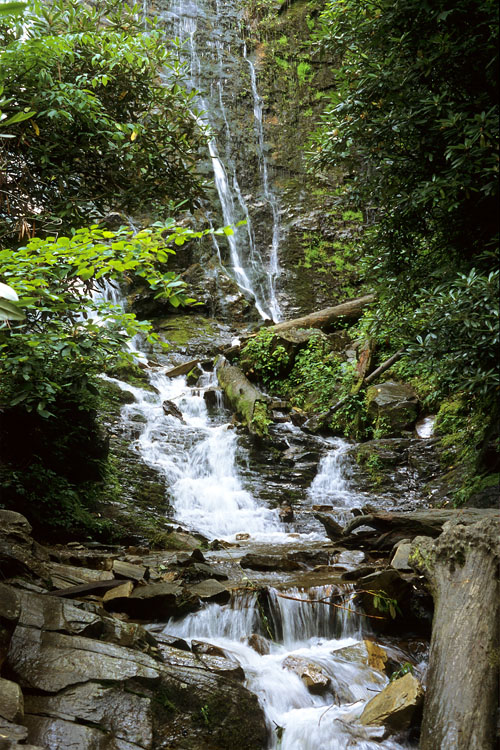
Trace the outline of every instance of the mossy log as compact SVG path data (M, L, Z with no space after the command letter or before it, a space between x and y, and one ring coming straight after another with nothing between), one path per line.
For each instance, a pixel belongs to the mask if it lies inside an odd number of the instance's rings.
M499 645L498 640L499 592L498 588L499 536L498 522L489 517L466 527L460 520L448 523L437 541L425 536L414 539L409 558L410 564L428 580L435 605L424 710L420 744L420 750L492 750L494 746L498 688Z
M229 363L222 355L217 361L216 366L218 381L232 408L240 417L252 435L261 438L268 436L268 427L271 422L269 401L246 377L239 368Z
M315 517L324 525L327 534L334 542L341 542L344 546L352 548L368 546L379 549L391 549L393 545L404 538L413 539L417 536L422 535L436 537L442 532L444 524L450 521L457 520L462 524L467 525L473 524L485 518L493 523L498 516L498 512L494 509L484 509L468 508L466 509L428 509L419 511L404 513L381 511L358 515L343 528L327 513L315 513ZM358 528L367 526L374 530L354 533Z
M327 328L340 319L344 319L352 321L358 320L364 309L375 300L375 295L366 295L366 296L352 300L346 302L336 306L323 309L305 316L288 321L281 322L272 326L272 330L279 332L294 328L315 328L322 329Z

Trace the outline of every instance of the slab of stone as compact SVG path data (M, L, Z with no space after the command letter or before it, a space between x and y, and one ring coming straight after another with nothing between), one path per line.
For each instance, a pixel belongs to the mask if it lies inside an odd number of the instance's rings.
M248 553L240 559L240 566L243 568L249 568L254 570L269 571L291 571L301 569L300 564L283 556L252 553Z
M205 601L214 601L220 604L223 604L228 602L230 598L230 592L218 581L214 579L208 579L187 588L187 589L191 595Z
M195 359L179 365L169 370L164 373L167 377L174 378L179 376L188 374L191 370L199 364L200 360L199 359Z
M110 602L115 599L124 598L128 598L132 593L134 589L134 581L128 580L121 585L106 592L103 597L103 603L105 604Z
M13 588L0 582L0 669L5 659L9 648L10 640L18 621L21 610L21 605L18 592Z
M53 693L75 684L92 680L122 681L133 677L148 680L155 680L159 679L158 663L145 654L120 646L79 636L70 636L54 632L44 632L18 625L13 636L7 660L8 667L22 687L31 688Z
M394 569L402 571L411 571L412 569L408 562L410 551L412 545L411 541L406 543L400 543L397 547L395 552L391 560L390 564Z
M330 685L330 680L329 676L325 674L317 664L301 657L295 656L288 656L282 663L282 667L291 671L297 674L311 693L316 694L324 693Z
M130 563L120 560L114 560L112 570L116 577L122 579L129 579L137 581L144 581L148 576L148 568L144 566Z
M24 708L23 695L20 686L16 683L0 677L0 717L5 720L15 723L21 723L24 713Z
M112 571L92 569L52 562L48 564L48 571L54 587L60 589L85 583L100 581L108 581L114 578Z
M142 748L151 748L153 739L151 699L131 691L124 691L121 686L102 685L94 682L82 684L67 688L55 695L27 695L26 706L26 713L39 716L65 720L69 717L88 724L97 725L115 738L127 741Z
M385 726L392 731L402 731L409 727L416 712L422 705L424 696L424 691L418 679L408 672L402 677L388 684L382 691L366 704L359 720L363 725Z
M44 748L54 750L142 750L142 746L113 737L108 733L94 727L90 727L65 720L26 714L25 719L30 742L39 744Z

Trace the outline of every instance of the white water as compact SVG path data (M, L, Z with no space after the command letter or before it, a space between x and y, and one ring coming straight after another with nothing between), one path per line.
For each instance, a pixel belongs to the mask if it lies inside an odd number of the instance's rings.
M234 226L234 234L227 236L230 256L230 269L241 290L253 298L259 315L264 319L281 320L281 313L276 295L276 280L279 274L278 253L280 237L278 202L270 188L264 149L261 104L254 107L256 122L256 138L255 147L258 154L263 196L272 213L272 240L269 248L257 248L247 199L242 193L237 173L238 146L234 144L225 101L233 96L232 91L226 92L226 83L231 80L235 59L232 47L242 44L238 36L236 19L228 22L227 13L230 7L216 0L215 9L200 0L176 0L170 6L167 16L171 21L174 35L183 42L188 61L189 75L188 88L204 92L193 100L202 114L197 117L212 132L208 147L224 224ZM261 102L256 86L255 70L249 60L251 74L251 87L255 102ZM239 221L247 221L245 226L236 227ZM209 69L208 75L203 72Z
M338 516L339 521L345 520L349 513L349 509L360 505L360 501L364 503L364 498L349 487L348 474L349 466L346 460L346 451L349 446L348 442L340 438L332 438L327 441L332 445L330 449L320 461L317 473L308 490L308 496L312 504L331 506L333 514Z
M270 735L269 747L284 750L376 750L399 750L404 746L392 740L382 742L383 728L363 727L357 721L367 701L387 683L387 678L355 658L357 652L362 653L359 615L324 604L308 602L312 599L329 601L333 592L330 587L317 587L308 591L293 589L282 592L271 589L269 593L271 618L283 634L278 643L267 640L269 653L261 655L248 645L247 640L252 633L264 631L256 594L233 595L231 603L222 607L213 604L178 621L168 621L164 633L190 639L207 640L223 649L227 656L238 661L245 670L246 686L258 696L265 713ZM327 690L322 696L312 694L299 676L283 663L289 658L306 661L330 680ZM352 608L348 597L340 600L341 605ZM334 629L341 630L340 638L333 638Z
M383 729L364 727L357 721L367 701L387 683L387 678L362 662L362 618L356 613L348 586L327 585L308 588L268 589L267 600L268 619L264 620L262 607L254 590L235 594L228 605L211 604L181 619L167 622L164 632L188 639L203 639L220 647L244 668L247 687L257 695L264 710L269 730L269 750L400 750L408 746L392 740L382 740ZM208 535L229 538L240 531L251 533L253 541L290 542L289 535L282 532L276 511L266 508L243 487L236 465L237 440L235 431L217 416L210 418L203 397L204 390L213 387L213 375L206 373L199 388L189 388L184 377L170 379L157 370L151 376L151 382L158 392L149 392L115 381L136 396L136 402L123 407L123 418L138 427L134 417L145 419L144 428L133 445L145 462L154 467L165 477L177 520ZM342 456L347 444L333 439L331 449L323 460L310 490L348 506L350 495ZM303 659L330 679L329 689L321 695L312 694L299 676L283 665L288 657ZM276 632L276 642L269 641L269 653L261 655L248 645L248 639L254 632L266 637ZM162 403L167 398L181 410L184 422L163 412Z

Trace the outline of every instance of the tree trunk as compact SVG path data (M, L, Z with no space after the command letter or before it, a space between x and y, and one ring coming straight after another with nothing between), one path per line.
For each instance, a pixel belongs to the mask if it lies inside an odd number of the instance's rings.
M352 320L357 320L361 315L365 307L375 300L375 295L367 295L363 297L348 301L336 306L327 308L293 320L282 322L272 326L272 330L277 332L286 330L292 328L316 328L321 329L326 328L341 318Z
M246 377L240 369L230 364L222 355L217 362L216 368L219 385L226 395L232 407L249 429L250 433L258 437L265 437L268 433L268 426L271 421L269 411L269 401Z
M376 511L369 514L358 515L343 528L338 525L327 513L316 513L315 516L324 526L327 534L332 541L341 542L344 546L354 548L367 545L379 549L389 549L400 540L404 538L412 539L420 535L435 537L442 533L444 524L454 520L465 525L473 524L485 518L493 524L499 513L494 509L477 509L473 508L449 510L431 509L405 513L385 511ZM371 527L372 531L362 531L354 534L358 527Z
M498 687L498 660L499 648L497 627L499 611L498 600L498 523L490 519L484 519L467 527L458 522L446 524L442 534L436 541L424 536L414 539L410 555L410 564L428 579L435 604L425 703L420 744L420 750L494 750Z

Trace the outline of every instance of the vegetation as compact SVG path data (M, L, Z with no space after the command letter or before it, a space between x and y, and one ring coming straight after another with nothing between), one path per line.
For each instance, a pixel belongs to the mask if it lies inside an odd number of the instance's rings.
M0 241L5 242L90 224L111 209L134 213L147 203L149 213L164 216L171 201L178 202L181 196L191 206L203 192L194 168L196 156L206 138L192 110L192 94L182 88L182 70L175 45L160 43L161 33L156 23L148 21L146 31L140 9L112 0L89 5L73 0L55 0L49 4L33 1L20 19L0 19L0 105L9 134L0 139L1 192L0 209Z
M414 0L348 1L326 3L316 41L324 51L341 50L342 64L336 71L336 86L310 147L310 167L315 170L343 165L346 175L343 200L346 206L364 210L371 223L364 234L364 272L376 290L379 300L376 313L366 321L366 329L382 341L389 338L395 350L406 346L413 360L423 360L436 377L442 394L460 388L492 397L499 382L495 362L498 334L496 251L498 230L497 192L498 159L497 4L489 0L440 0L430 6Z

